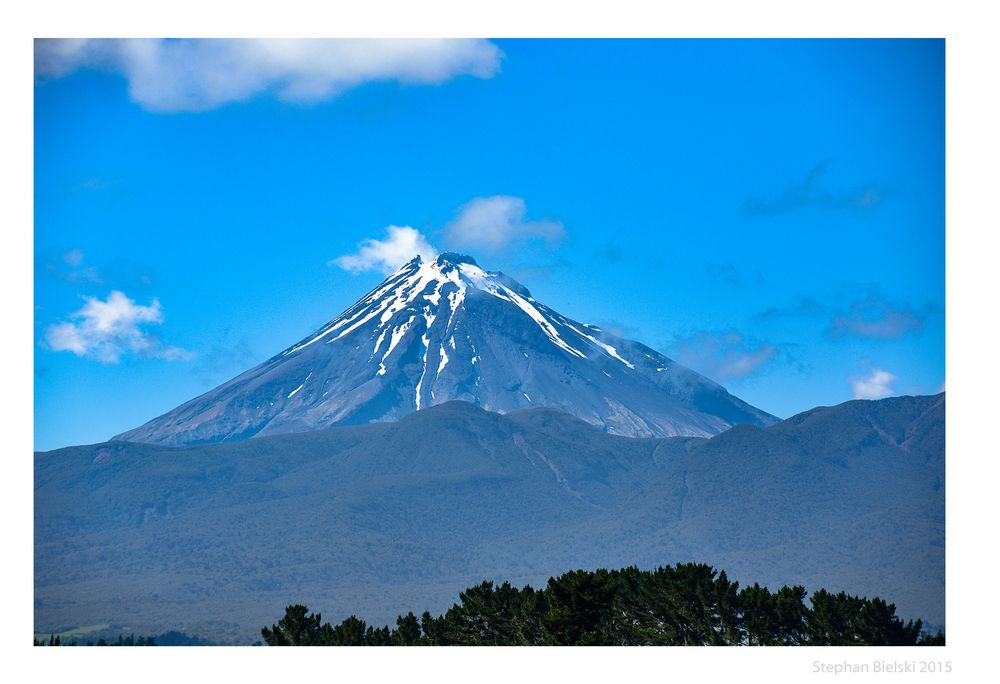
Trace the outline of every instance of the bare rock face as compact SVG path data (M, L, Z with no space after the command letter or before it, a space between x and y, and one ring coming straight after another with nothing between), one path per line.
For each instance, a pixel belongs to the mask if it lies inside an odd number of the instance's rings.
M500 272L484 271L471 257L448 253L426 263L415 257L351 307L311 335L253 369L147 423L113 439L162 444L192 444L236 440L261 435L298 432L337 425L392 421L420 409L459 399L499 413L535 406L556 408L614 434L639 437L710 436L742 422L766 427L777 419L729 394L723 387L643 345L613 336L597 327L569 319L534 299L526 288Z

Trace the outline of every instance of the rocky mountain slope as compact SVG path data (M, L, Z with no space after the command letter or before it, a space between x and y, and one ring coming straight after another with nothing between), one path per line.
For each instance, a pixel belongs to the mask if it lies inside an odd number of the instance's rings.
M324 427L396 420L414 411L453 400L464 400L500 414L535 405L559 409L613 434L632 436L711 436L741 422L765 427L777 419L729 394L722 386L641 344L616 337L596 327L569 319L534 299L525 287L501 273L482 270L471 257L444 253L428 263L414 258L347 310L313 334L255 368L149 422L113 439L160 444L197 444L311 430Z

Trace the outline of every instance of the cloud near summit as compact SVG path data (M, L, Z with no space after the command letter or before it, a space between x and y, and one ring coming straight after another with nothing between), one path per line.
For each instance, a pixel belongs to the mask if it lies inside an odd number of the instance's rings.
M328 263L353 273L376 270L388 275L392 273L415 256L419 256L425 261L433 259L438 251L431 245L420 231L408 226L389 226L385 229L386 235L384 240L368 238L359 243L357 253L337 257Z
M480 249L491 252L496 252L514 243L540 238L550 247L555 246L566 234L561 222L549 219L526 220L527 206L523 198L504 195L475 198L458 208L454 219L445 226L441 238L447 248L462 250ZM432 259L440 252L422 232L409 226L386 226L384 239L367 238L359 243L357 252L332 259L327 263L354 273L374 271L390 274L418 254L424 260Z
M526 220L527 208L524 198L503 195L495 195L487 197L477 197L460 207L455 218L445 227L444 236L446 242L458 248L482 248L493 251L501 249L511 243L525 239L540 238L551 246L565 237L565 229L561 222L549 219Z
M203 111L269 94L284 102L311 103L327 100L369 81L392 81L417 84L439 84L462 75L488 79L499 73L502 51L492 42L481 39L322 39L297 40L275 39L39 39L35 41L35 71L38 78L52 80L86 68L119 73L128 80L130 98L146 109L159 112Z

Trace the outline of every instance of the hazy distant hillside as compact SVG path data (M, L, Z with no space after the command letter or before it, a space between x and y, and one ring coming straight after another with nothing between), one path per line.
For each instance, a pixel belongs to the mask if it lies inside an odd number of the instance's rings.
M215 639L246 640L293 602L324 607L326 618L338 620L337 605L377 624L394 618L401 606L444 610L459 590L485 578L537 583L571 568L704 560L746 578L879 595L896 601L901 615L943 625L944 395L856 402L810 411L766 429L740 426L709 440L697 438L635 439L614 436L551 409L526 409L501 416L458 401L414 413L397 422L325 430L196 447L168 447L115 442L36 454L36 632L111 621L148 634L172 629Z
M626 559L649 567L667 557L679 561L698 560L728 568L732 577L745 581L788 582L891 597L906 615L923 617L931 626L944 624L944 457L945 399L943 394L935 397L903 397L878 401L853 401L834 407L813 409L765 430L741 425L699 445L684 457L669 459L657 481L601 516L539 542L530 534L510 541L509 552L521 547L525 557L561 558L563 567L597 567Z

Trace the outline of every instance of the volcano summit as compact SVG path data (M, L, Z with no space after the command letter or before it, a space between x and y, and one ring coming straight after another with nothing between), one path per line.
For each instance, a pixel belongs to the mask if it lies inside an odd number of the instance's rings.
M735 397L718 384L639 343L618 338L592 325L575 322L535 300L524 286L502 273L482 270L471 256L445 253L426 263L416 256L343 313L297 344L212 390L114 439L161 444L192 444L236 440L262 435L299 432L332 426L396 420L416 410L458 399L501 413L532 406L554 407L614 434L638 437L711 436L741 422L767 427L777 419Z

